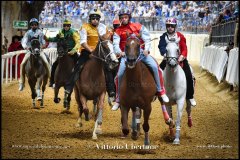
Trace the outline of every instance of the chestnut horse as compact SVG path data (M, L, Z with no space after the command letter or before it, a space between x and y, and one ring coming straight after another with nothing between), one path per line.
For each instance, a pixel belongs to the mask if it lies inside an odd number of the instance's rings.
M70 76L75 63L74 62L74 56L69 55L68 52L69 48L68 47L68 43L67 43L70 37L68 36L64 37L66 38L58 38L57 47L58 61L58 65L55 72L54 79L55 84L54 91L54 101L55 103L59 103L61 99L58 97L59 89L63 86L65 90L65 86ZM72 93L68 97L65 93L64 96L64 103L63 101L64 107L66 110L62 112L64 112L68 113L70 108L71 95Z
M121 94L120 97L121 112L122 130L124 136L127 136L129 132L128 125L128 113L131 107L132 113L132 140L136 140L139 136L136 117L136 110L138 110L138 107L143 110L144 122L142 126L145 133L144 145L149 145L150 143L148 132L149 130L149 124L148 120L152 109L151 107L151 103L153 100L157 91L155 81L150 69L143 63L139 60L146 56L140 51L140 41L139 37L134 34L130 35L127 33L128 38L127 39L125 48L126 60L126 69L121 82L120 89Z
M113 52L113 46L111 41L110 40L111 37L109 33L107 33L101 36L99 35L98 43L95 49L89 58L89 60L85 63L80 75L79 79L76 81L74 89L75 94L75 98L78 104L79 117L77 126L82 126L82 113L86 114L85 115L85 120L89 121L89 111L87 105L87 100L93 100L97 98L97 112L95 116L95 125L92 138L97 140L97 134L101 134L102 132L101 126L102 124L102 117L104 104L104 100L106 91L106 85L104 71L104 63L105 63L111 68L113 68L118 65L118 61L114 53Z

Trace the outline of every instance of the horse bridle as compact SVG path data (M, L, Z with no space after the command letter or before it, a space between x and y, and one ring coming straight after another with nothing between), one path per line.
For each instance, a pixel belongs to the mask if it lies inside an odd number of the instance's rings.
M137 62L144 58L143 56L140 60L140 58L143 53L141 51L140 53L134 62L134 63L138 63ZM140 43L140 39L136 36L132 36L132 35L128 37L126 41L129 39L137 39ZM126 54L124 56L125 58L126 56L125 62L129 62L126 60L128 59L126 55ZM126 53L126 48L125 46L125 54ZM140 46L141 46L141 45L140 44Z
M41 52L41 48L34 48L37 49L39 50L39 53L36 53L35 49L34 51L31 44L31 49L30 47L31 50L30 51L33 56L40 55ZM40 43L38 39L32 39L30 42L32 43L34 41L38 41Z
M166 60L168 63L168 65L171 60L172 60L176 62L177 65L178 63L178 58L177 57L173 57L165 56ZM179 54L179 49L177 50L178 52ZM175 67L174 65L173 67ZM170 64L170 66L171 66L171 65Z
M104 58L101 58L101 57L100 53L103 48L102 45L103 42L110 42L110 40L105 40L103 41L99 38L100 43L99 41L98 53L97 51L98 55L99 56L96 56L92 54L93 57L102 61L106 63L107 63L107 59L109 55L110 57L110 54L114 53L112 52L108 53L105 57L103 54Z
M69 50L68 44L65 45L67 46L66 51L64 50L63 49L63 54L61 55L58 54L58 57L61 58L67 54L68 52L68 48ZM57 52L58 52L58 51L57 50Z

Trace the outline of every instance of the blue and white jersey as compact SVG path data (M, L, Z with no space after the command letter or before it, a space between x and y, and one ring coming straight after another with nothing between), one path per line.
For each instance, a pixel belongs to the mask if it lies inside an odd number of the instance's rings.
M37 29L34 31L31 29L27 31L24 36L21 42L22 45L24 49L29 48L31 48L30 39L34 37L38 37L39 35L39 41L41 45L41 46L46 44L46 41L44 39L44 35L42 31L43 30Z

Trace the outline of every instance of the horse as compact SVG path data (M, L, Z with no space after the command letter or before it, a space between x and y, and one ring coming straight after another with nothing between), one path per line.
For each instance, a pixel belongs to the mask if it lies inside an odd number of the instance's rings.
M35 99L37 96L37 100L40 101L40 107L43 108L44 108L43 103L44 95L44 91L45 91L48 78L47 72L47 68L45 68L44 63L41 57L40 58L40 54L43 54L40 48L40 44L39 39L38 37L34 37L30 39L31 45L30 53L30 57L27 61L25 68L25 72L28 79L28 82L31 89L32 103L32 107L35 108L36 108ZM42 87L42 95L40 95L40 87ZM36 91L35 87L37 83L37 89ZM37 90L37 94L36 92Z
M104 104L104 100L106 92L106 85L104 71L104 62L112 69L118 65L118 60L116 56L113 52L113 47L112 43L110 39L111 37L109 33L107 33L101 36L97 36L99 37L97 45L95 49L89 58L84 65L80 73L79 78L76 82L74 87L75 97L78 105L79 117L78 121L77 126L82 126L82 113L86 114L85 115L85 120L88 121L89 119L89 111L87 105L87 100L93 100L97 98L97 111L95 115L95 122L93 134L92 139L97 139L97 134L102 134L101 124L102 126L102 117Z
M69 51L68 44L69 43L67 43L70 37L70 36L67 35L65 38L62 38L58 37L57 45L58 63L54 76L54 81L55 85L54 90L54 101L55 103L59 103L61 99L58 96L59 90L62 86L66 90L65 85L70 76L75 64L74 59L74 57L68 54L68 49ZM63 101L64 108L67 108L62 112L65 113L69 113L71 97L72 92L68 97L66 93L64 95L64 103Z
M180 144L180 131L181 119L183 111L185 98L186 98L187 84L185 74L182 68L178 62L179 52L179 48L178 44L180 40L180 38L169 40L168 37L164 37L167 43L167 48L166 46L167 52L166 57L167 63L166 67L163 72L163 77L164 77L166 93L169 98L169 102L164 104L170 117L173 118L172 113L172 105L177 105L177 119L175 124L176 126L176 132L174 137L174 130L173 132L174 125L169 125L170 135L170 136L175 138L174 139L173 144ZM189 100L187 100L187 106L186 110L188 114L188 126L190 127L192 126L191 111L191 104Z
M132 112L132 134L131 138L134 140L137 140L139 136L139 129L137 126L138 121L140 121L139 112L135 112L140 109L143 110L144 122L142 126L145 133L144 145L149 145L150 143L148 131L149 131L149 124L148 120L152 110L151 103L155 97L157 91L156 86L152 71L144 64L139 60L145 56L140 53L140 41L139 37L134 34L129 35L127 32L127 37L125 49L126 59L126 63L125 61L126 67L125 73L123 76L122 81L120 85L120 93L121 91L120 100L121 116L122 128L122 132L124 137L128 136L129 131L128 126L128 113L131 108Z

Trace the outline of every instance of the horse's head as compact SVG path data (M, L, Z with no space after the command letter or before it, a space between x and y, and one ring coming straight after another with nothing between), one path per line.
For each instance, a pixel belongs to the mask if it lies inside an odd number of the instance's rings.
M134 68L139 58L140 54L140 39L139 35L137 36L134 34L129 35L128 31L127 34L127 38L125 47L126 61L126 66L129 68Z
M58 57L64 57L62 56L67 55L68 51L68 43L67 43L70 37L70 36L67 35L67 36L63 38L58 35L57 36L57 40L58 38L57 45L57 51Z
M176 40L175 38L171 39L170 39L166 36L165 38L167 45L166 49L167 51L166 55L167 63L170 67L174 67L178 65L179 49L178 42L179 44L180 38L179 36Z
M96 54L93 56L102 60L107 63L108 67L111 69L116 68L114 67L118 66L118 62L119 62L113 50L113 45L111 40L111 36L110 33L107 33L103 35L102 36L98 35L99 37L99 41L97 46L95 50L97 52L93 53Z
M40 55L40 47L39 36L35 37L33 37L30 39L31 47L31 51L33 55Z

